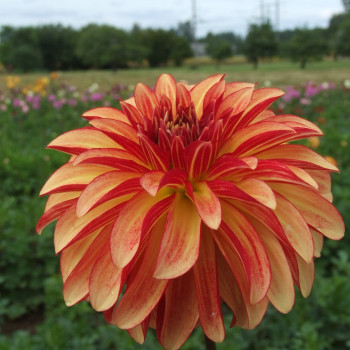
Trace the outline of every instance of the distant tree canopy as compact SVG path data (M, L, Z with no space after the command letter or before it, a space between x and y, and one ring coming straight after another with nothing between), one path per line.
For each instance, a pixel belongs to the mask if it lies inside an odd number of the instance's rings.
M98 69L114 69L130 67L151 66L182 65L185 58L192 56L191 44L197 41L206 48L206 53L218 64L230 56L242 54L257 68L259 60L277 55L299 62L302 69L310 61L331 54L335 59L341 56L350 58L350 0L343 0L345 11L335 15L331 18L327 29L315 28L298 28L275 32L269 22L251 24L245 39L232 32L226 32L215 34L210 33L205 37L195 40L193 27L190 21L179 23L176 28L168 30L149 28L142 28L136 24L129 32L110 25L89 24L78 30L73 28L60 25L46 25L34 27L19 27L3 26L0 30L0 61L7 69L21 71L47 70Z
M266 22L261 24L250 24L247 36L245 40L245 53L249 61L253 63L254 68L258 68L258 63L260 59L265 58L271 57L277 54L278 50L278 45L276 33L274 32L270 23Z
M164 66L171 61L177 65L181 65L184 59L191 56L192 52L186 31L180 31L156 29L142 29L135 25L130 32L107 25L90 24L78 30L58 25L48 25L36 27L22 27L16 28L8 26L2 27L0 33L0 60L7 68L25 71L35 70L96 69L111 69L124 68L130 65L140 65L147 61L150 66Z
M301 29L296 29L292 37L288 43L287 52L291 59L300 63L300 68L305 69L307 62L313 59L320 59L328 50L328 44L325 35L325 30L320 28L311 29L303 28Z

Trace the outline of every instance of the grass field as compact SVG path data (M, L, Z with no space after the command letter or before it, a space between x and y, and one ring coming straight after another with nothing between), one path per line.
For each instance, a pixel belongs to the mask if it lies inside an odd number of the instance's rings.
M149 85L153 85L159 75L166 72L171 74L178 80L184 80L190 83L195 83L203 79L208 76L219 73L225 73L227 77L226 81L243 81L256 82L261 86L268 84L272 86L283 87L290 85L299 85L304 82L311 81L318 84L326 81L330 81L334 83L340 83L346 79L350 79L350 60L332 61L312 62L308 64L306 70L301 70L297 63L287 61L273 62L264 62L260 64L258 70L254 70L251 64L245 63L225 63L218 66L214 64L202 64L198 61L191 61L182 67L168 67L148 69L123 69L115 71L103 70L105 71L74 71L62 72L58 75L60 81L76 86L79 90L87 88L96 82L101 89L107 89L117 84L134 85L139 82L142 82ZM47 74L45 73L30 73L19 75L23 84L33 83L37 79ZM0 75L0 88L6 85L6 74Z

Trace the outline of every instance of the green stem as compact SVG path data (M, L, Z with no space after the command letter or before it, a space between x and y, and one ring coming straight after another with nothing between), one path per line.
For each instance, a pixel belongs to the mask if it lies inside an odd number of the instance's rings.
M216 343L211 340L204 335L205 339L205 346L206 350L216 350Z

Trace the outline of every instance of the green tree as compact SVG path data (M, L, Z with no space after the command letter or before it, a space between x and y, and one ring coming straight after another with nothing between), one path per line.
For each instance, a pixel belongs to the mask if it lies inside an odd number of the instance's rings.
M228 40L219 37L215 35L208 35L207 38L206 52L210 55L210 57L216 61L218 66L220 65L220 64L223 60L232 56L233 52L231 44Z
M41 69L43 68L43 61L36 29L33 27L25 27L15 28L8 26L2 28L0 35L1 37L0 54L1 60L5 66L13 68L13 69L28 72L26 71Z
M128 57L127 47L128 41L128 36L126 32L120 29L107 25L102 25L90 24L80 30L77 40L76 54L86 68L94 68L99 69L110 68L114 69L128 66L127 65Z
M245 47L244 52L249 61L253 63L254 69L257 69L259 60L263 58L273 57L278 51L278 44L276 36L269 22L265 22L261 24L251 24L249 27L248 33L245 40Z
M327 32L328 36L329 44L335 59L339 56L350 56L350 46L349 42L350 32L350 12L335 15L331 18Z
M307 66L306 65L310 60L321 59L323 55L327 54L328 47L325 30L320 28L310 29L304 28L302 29L296 29L293 36L290 40L288 44L288 54L291 59L300 63L300 68L303 69Z
M39 46L42 56L44 68L49 70L66 69L70 69L75 68L78 64L75 53L75 49L77 41L77 31L69 27L64 27L61 25L46 25L36 28L38 38Z

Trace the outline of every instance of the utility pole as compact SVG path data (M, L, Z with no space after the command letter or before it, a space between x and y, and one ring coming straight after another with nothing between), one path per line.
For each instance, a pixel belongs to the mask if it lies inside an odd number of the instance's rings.
M192 25L193 39L194 43L196 41L197 33L197 13L196 4L196 0L192 0Z

